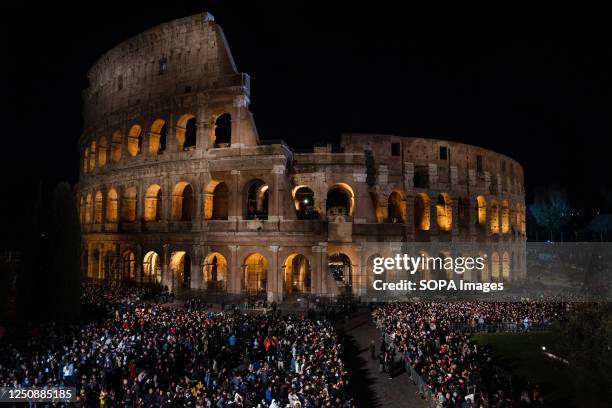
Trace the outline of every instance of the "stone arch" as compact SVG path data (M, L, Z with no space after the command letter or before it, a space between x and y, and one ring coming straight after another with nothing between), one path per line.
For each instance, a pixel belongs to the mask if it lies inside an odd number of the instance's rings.
M481 195L477 196L477 223L479 227L484 228L486 227L487 213L487 203L485 197Z
M497 202L494 200L491 201L490 210L490 230L491 234L498 234L499 232L499 211Z
M172 220L177 221L192 221L194 214L194 194L193 187L189 183L182 181L175 185L172 197Z
M231 130L232 122L231 113L226 112L214 117L213 116L213 121L212 132L211 137L213 147L230 147L231 143L232 129Z
M206 188L204 195L204 216L206 220L227 220L229 211L229 188L225 182L218 180L211 180Z
M174 283L173 288L182 291L190 289L191 281L191 256L185 251L180 251L180 250L172 253L170 257L170 269L172 273Z
M387 213L388 217L388 221L391 223L401 223L405 224L407 221L407 203L405 193L398 191L393 191L390 195L388 199L388 209Z
M504 281L508 281L510 280L511 268L511 257L510 257L508 252L504 252L502 256L502 262L501 267L502 277Z
M128 280L134 280L136 277L135 270L136 260L134 252L130 250L128 250L123 253L122 258L122 278Z
M92 195L91 193L87 193L85 202L85 206L84 223L89 225L92 221L92 214L93 200Z
M315 200L314 191L308 186L304 185L300 185L293 188L292 193L294 204L296 210L297 220L319 219L319 214L315 206Z
M110 223L116 223L118 220L118 197L116 189L111 189L107 192L106 205L106 221Z
M311 293L312 277L312 272L309 260L303 255L295 252L287 257L283 265L283 291L288 294L295 293Z
M494 281L499 281L500 279L500 260L499 255L497 252L493 252L491 256L491 280Z
M103 220L103 205L104 201L103 199L103 195L101 191L97 191L95 195L94 202L94 223L97 224L101 224Z
M203 268L203 281L206 288L208 289L225 291L227 289L228 273L228 263L226 257L222 254L218 252L212 252L205 258Z
M187 150L196 146L197 141L196 136L197 125L195 115L188 113L182 115L179 119L177 123L176 130L176 138L179 151Z
M152 124L150 129L149 140L149 154L156 155L166 150L166 145L167 131L166 120L159 118L154 120Z
M143 258L143 281L148 282L161 283L161 271L162 273L161 259L157 252L153 251L148 251Z
M460 232L466 231L469 229L470 221L470 201L468 196L461 194L458 199L458 220L457 225Z
M268 215L269 197L269 186L263 181L259 179L255 179L245 183L246 199L246 219L267 219Z
M107 163L107 155L109 147L107 137L103 135L99 138L98 147L98 161L99 167L104 167Z
M436 204L436 220L439 231L443 231L448 232L452 230L453 215L452 214L452 201L449 194L445 192L439 194Z
M430 199L427 193L420 193L415 196L414 210L415 214L414 215L415 229L418 231L429 231L430 227Z
M334 253L329 255L328 260L328 269L334 279L339 283L345 285L347 290L349 290L353 283L353 264L349 256L344 253L338 252L340 253Z
M132 186L127 188L123 192L122 196L121 215L122 221L129 222L135 222L137 215L137 196L138 194L136 186Z
M162 200L161 187L157 184L151 184L147 189L145 194L144 213L144 221L160 221L162 218Z
M137 156L141 152L142 148L142 128L139 124L134 124L130 129L128 134L127 143L127 150L129 155L133 157Z
M89 172L93 172L95 168L96 162L96 151L97 153L96 146L96 142L92 141L90 145L89 158Z
M123 136L121 130L117 130L112 133L111 140L110 158L112 162L119 162L121 158L122 154L122 150Z
M345 183L336 183L330 187L327 193L326 204L326 215L329 217L335 217L339 215L342 215L346 217L352 217L355 204L355 196L354 191L351 186Z
M252 293L253 292L262 292L266 291L267 287L268 261L266 257L260 253L253 253L245 257L242 267L243 271L243 286L246 292Z
M508 234L510 230L510 226L509 205L508 200L503 200L501 203L501 230L502 234Z

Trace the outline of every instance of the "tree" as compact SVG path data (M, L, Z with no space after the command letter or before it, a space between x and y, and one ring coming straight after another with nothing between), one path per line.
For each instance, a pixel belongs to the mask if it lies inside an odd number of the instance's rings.
M555 233L560 231L570 222L570 206L566 195L563 191L550 187L536 190L533 203L528 208L534 219L539 226L547 230L550 234L550 240L553 241Z

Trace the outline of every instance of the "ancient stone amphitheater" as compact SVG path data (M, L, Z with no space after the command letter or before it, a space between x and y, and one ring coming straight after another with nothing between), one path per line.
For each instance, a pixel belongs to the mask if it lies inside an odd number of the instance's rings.
M84 130L78 142L82 163L76 191L83 231L83 276L89 279L123 279L162 283L176 292L197 290L232 294L265 293L269 299L282 300L298 294L333 295L346 291L358 296L367 293L371 280L369 242L442 243L450 244L481 243L493 244L486 269L478 279L511 280L524 273L525 213L522 167L511 158L479 147L440 140L373 134L343 134L340 146L314 146L310 152L296 151L281 141L267 141L258 134L251 111L249 75L238 72L222 30L206 12L162 24L125 41L102 56L88 73L89 87L84 92Z

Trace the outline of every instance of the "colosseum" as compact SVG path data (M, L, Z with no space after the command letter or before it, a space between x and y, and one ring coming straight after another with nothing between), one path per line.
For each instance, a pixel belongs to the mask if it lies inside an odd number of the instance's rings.
M462 243L485 243L493 246L482 279L511 280L525 272L525 210L522 166L508 157L479 147L441 140L374 134L342 134L340 146L318 145L307 151L296 151L282 141L260 138L251 112L249 76L237 69L223 32L209 13L203 13L159 25L125 41L103 55L88 72L89 86L84 92L84 130L78 142L82 163L76 191L83 232L82 275L88 279L121 279L161 283L177 293L192 293L196 290L238 295L258 293L278 302L304 293L326 297L348 292L359 297L369 292L369 243L444 243L451 249Z

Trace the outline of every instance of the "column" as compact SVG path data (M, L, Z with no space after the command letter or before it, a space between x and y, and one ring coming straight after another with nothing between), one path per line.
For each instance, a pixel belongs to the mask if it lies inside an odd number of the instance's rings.
M198 243L193 246L193 253L191 269L190 286L191 289L202 289L202 253L201 247Z
M239 245L228 245L230 252L230 258L228 261L228 266L229 270L228 277L228 292L237 294L242 292L242 277L241 275L242 271L240 262L238 259L238 255Z
M280 247L276 245L271 245L273 246L269 246L271 256L269 260L269 269L267 275L267 294L268 302L277 301L282 301L282 282L279 286L279 277L281 274L279 270L278 252Z

